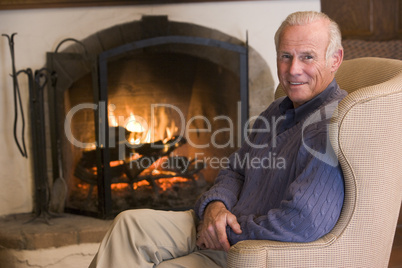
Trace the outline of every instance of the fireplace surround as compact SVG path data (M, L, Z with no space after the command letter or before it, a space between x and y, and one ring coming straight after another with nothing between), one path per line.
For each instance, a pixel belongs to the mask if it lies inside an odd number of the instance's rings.
M81 41L70 39L61 42L54 52L48 53L47 60L50 73L55 73L48 96L51 132L53 182L62 179L67 187L65 199L55 200L63 205L66 211L103 218L111 218L124 209L146 207L161 209L185 209L191 207L197 196L209 187L226 157L237 148L246 134L243 130L246 126L249 114L248 99L248 50L247 43L210 29L191 24L172 22L165 16L147 16L138 21L116 26L97 33ZM167 185L161 181L175 177L175 182L166 182L171 186L169 191L160 192ZM66 41L73 42L65 50L59 51ZM127 131L129 124L137 131Z

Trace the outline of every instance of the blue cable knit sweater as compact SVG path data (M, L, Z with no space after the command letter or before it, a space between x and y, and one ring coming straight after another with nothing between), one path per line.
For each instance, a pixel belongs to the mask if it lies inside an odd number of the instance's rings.
M205 209L209 202L218 200L223 202L226 206L237 218L242 230L242 234L236 234L227 226L228 241L232 244L242 240L255 239L263 239L293 242L306 242L313 241L329 232L334 226L338 219L343 204L344 194L344 185L342 172L328 138L328 124L334 110L341 99L346 96L346 92L340 89L335 80L323 92L310 101L295 109L288 98L281 98L275 101L258 117L248 138L239 150L230 156L230 163L229 168L221 170L211 189L202 195L195 205L195 211L201 220Z

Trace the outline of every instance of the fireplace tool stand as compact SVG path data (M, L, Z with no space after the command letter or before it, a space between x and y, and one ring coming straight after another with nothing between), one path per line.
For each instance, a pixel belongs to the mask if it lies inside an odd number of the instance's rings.
M18 82L18 75L25 73L28 79L29 91L29 107L31 123L31 133L33 153L33 164L35 187L35 196L34 217L26 223L32 222L37 219L42 219L46 224L51 224L50 218L58 216L49 211L49 189L47 172L46 153L45 125L44 106L44 89L48 81L48 76L46 68L36 70L34 74L30 68L16 72L15 66L14 43L15 32L11 36L4 34L2 35L8 38L10 48L12 63L12 73L14 93L15 107L14 136L18 147L23 157L28 157L25 145L25 123ZM20 111L22 120L22 143L19 142L16 134L18 115L18 110Z

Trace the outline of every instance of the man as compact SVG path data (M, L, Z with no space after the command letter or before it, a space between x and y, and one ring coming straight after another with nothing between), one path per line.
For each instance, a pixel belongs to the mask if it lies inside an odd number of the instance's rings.
M315 240L329 232L334 226L339 216L343 203L344 193L342 172L333 153L328 145L328 113L332 113L337 104L346 94L336 83L334 76L343 59L343 52L339 27L324 14L316 12L297 12L292 14L282 23L275 36L277 56L278 77L287 97L276 100L258 117L249 136L240 149L230 157L230 166L220 172L212 188L202 195L195 205L194 211L175 212L147 210L134 210L123 212L117 217L102 242L98 252L90 267L224 267L226 263L226 253L232 245L239 241L249 239L265 239L281 241L306 242ZM282 158L282 166L268 167L262 163L269 157Z

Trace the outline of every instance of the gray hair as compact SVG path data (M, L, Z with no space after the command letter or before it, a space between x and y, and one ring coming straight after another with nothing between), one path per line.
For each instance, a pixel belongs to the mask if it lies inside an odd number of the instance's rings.
M286 27L291 26L300 25L304 25L315 22L319 20L327 20L329 23L328 31L329 37L329 42L328 46L326 50L326 61L340 49L342 49L342 38L340 29L337 23L331 19L325 14L321 12L311 11L304 11L300 12L296 12L289 15L282 23L276 32L275 37L275 42L276 50L278 53L279 44L282 32Z

